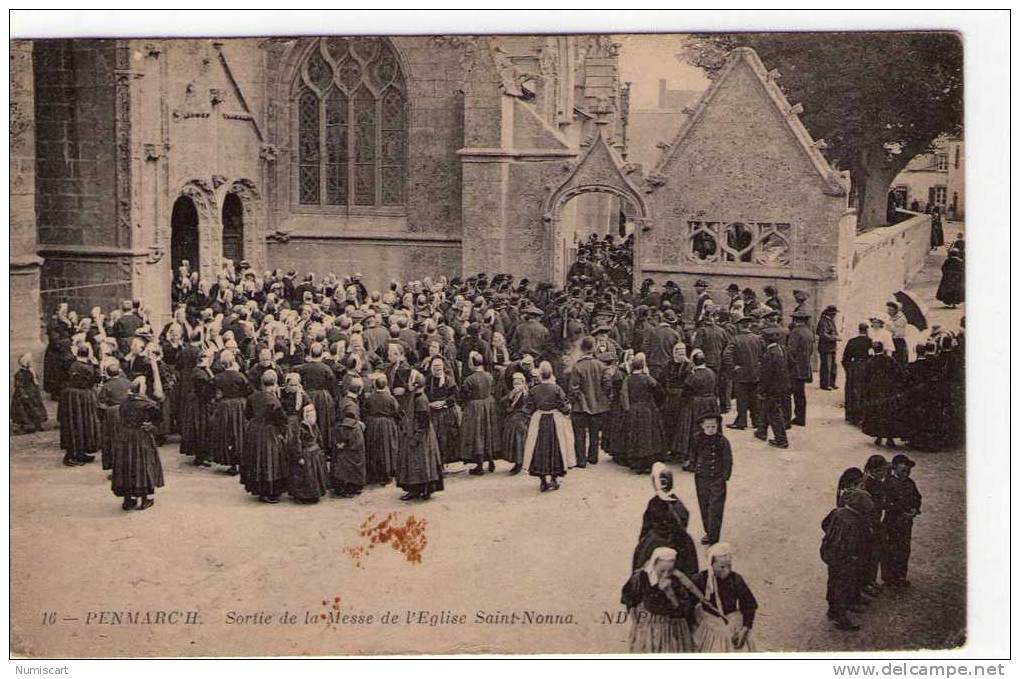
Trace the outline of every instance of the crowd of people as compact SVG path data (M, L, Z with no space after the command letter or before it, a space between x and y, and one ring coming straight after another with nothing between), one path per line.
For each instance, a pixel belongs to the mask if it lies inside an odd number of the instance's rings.
M345 499L396 482L405 501L425 501L442 490L449 474L485 475L505 461L510 477L526 471L545 493L558 490L568 471L599 463L601 453L638 474L651 474L656 493L648 505L622 602L633 612L632 650L749 650L756 603L745 580L732 570L732 550L722 539L726 493L734 458L724 429L745 430L776 448L789 448L789 430L807 423L806 387L818 369L821 390L837 390L837 307L827 306L813 325L806 293L794 291L794 307L786 311L774 286L758 291L730 284L721 303L700 278L689 304L676 282L645 280L637 292L606 263L630 264L630 245L606 239L587 242L563 289L502 274L392 282L386 291L367 291L360 276L317 275L226 266L215 282L204 281L185 262L173 277L173 318L158 329L137 299L107 313L95 307L83 318L61 303L49 321L42 388L58 403L61 448L68 468L100 460L124 509L148 509L164 479L157 447L172 435L197 467L217 466L257 499L273 505L285 494L310 504L329 494ZM922 447L957 442L962 433L963 334L934 329L908 362L904 317L894 300L843 348L846 419L891 448L897 438ZM845 614L874 583L860 571L848 575L832 564L869 542L863 536L844 544L830 535L856 508L846 482L837 510L827 520L824 558L830 569L830 617L843 629L854 627ZM47 416L28 355L16 375L11 418L24 430L40 429ZM709 556L703 571L687 527L689 513L674 493L666 461L693 475ZM903 530L888 524L883 544L903 544ZM870 515L871 553L880 522Z
M911 586L907 574L914 518L920 514L922 497L910 474L916 463L904 454L896 454L890 462L883 455L875 454L868 458L863 468L847 468L838 479L835 507L820 524L824 534L819 553L828 570L826 599L828 603L827 617L840 629L850 631L859 629L859 625L848 616L849 611L863 612L884 588L900 589ZM883 583L878 582L880 572Z
M575 260L568 271L567 280L572 284L584 285L591 284L597 285L605 283L619 290L629 289L632 283L633 271L633 235L628 236L617 242L616 236L610 234L600 238L594 233L585 241L579 243Z
M727 412L736 394L739 429L750 411L760 439L772 426L774 446L787 447L785 427L805 422L803 385L788 375L786 329L779 327L781 303L771 287L760 305L750 288L731 298L728 309L717 308L700 279L693 320L687 314L679 287L670 280L661 291L649 280L638 296L605 280L573 280L565 290L502 275L392 283L386 292L367 292L358 274L344 279L275 271L259 276L247 266L227 267L214 284L206 285L185 263L175 277L173 319L156 329L140 302L128 300L108 314L96 307L83 319L62 303L49 321L43 387L57 401L64 465L79 466L99 452L128 508L138 498L146 507L162 481L154 445L179 435L181 451L201 466L219 465L262 500L275 503L284 492L309 502L329 491L351 497L367 485L397 481L408 499L428 497L442 489L445 466L468 462L471 476L494 472L497 459L539 478L541 491L556 490L568 469L597 463L600 449L638 473L648 473L655 461L672 460L703 480L706 514L719 518L706 523L706 544L718 541L724 489L715 479L714 450L704 451L699 421ZM814 341L803 311L794 309L791 350L808 371ZM148 460L134 466L135 486L119 483L118 459ZM46 409L27 407L22 424L31 429ZM131 400L146 401L147 408L120 408ZM35 379L28 365L21 374L26 387ZM140 429L150 436L138 437L124 429Z

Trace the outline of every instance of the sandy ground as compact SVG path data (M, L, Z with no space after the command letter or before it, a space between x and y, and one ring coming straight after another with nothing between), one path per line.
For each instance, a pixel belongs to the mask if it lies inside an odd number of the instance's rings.
M447 479L447 489L427 504L405 505L394 487L371 489L355 500L325 499L319 506L263 505L244 493L236 478L191 466L172 443L160 449L167 480L152 511L124 513L98 464L72 469L61 467L55 431L11 438L11 651L18 656L216 656L391 653L565 653L626 652L628 625L605 621L620 612L619 592L627 577L643 509L652 492L649 478L627 472L604 458L597 467L570 472L560 492L539 494L535 480L508 476L505 462L493 474L478 478L459 473ZM860 619L860 632L838 632L825 620L825 569L818 556L821 520L832 506L835 481L845 466L860 466L876 449L868 438L843 422L842 391L822 392L810 386L808 426L791 431L791 449L778 452L744 432L729 432L735 455L722 536L736 547L735 569L745 577L761 604L755 632L760 650L837 651L951 647L964 643L966 618L965 458L963 451L915 454L914 477L924 497L923 513L915 523L910 590L885 593ZM379 518L392 511L426 520L427 544L420 564L411 564L397 551L381 545L358 564L343 549L364 544L358 528L373 513ZM102 611L180 611L171 624L100 624ZM691 512L691 532L696 541L703 534L691 475L677 471L678 491ZM547 624L484 624L476 616L529 612L560 617ZM915 289L922 298L932 299L944 251L932 256ZM332 611L336 596L341 613L374 616L371 622L325 624L319 615ZM236 624L231 613L270 616L271 624ZM948 327L956 327L960 313L933 309L933 315ZM428 611L433 616L407 623L408 612ZM279 620L284 613L294 614L294 623Z

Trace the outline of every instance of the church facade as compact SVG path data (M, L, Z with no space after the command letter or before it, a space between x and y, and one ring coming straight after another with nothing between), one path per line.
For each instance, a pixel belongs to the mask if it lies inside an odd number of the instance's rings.
M213 281L226 260L246 261L259 271L278 268L307 272L362 273L368 286L382 288L391 280L479 271L507 271L536 280L552 280L555 239L543 217L544 195L599 132L621 151L625 122L615 47L608 36L366 37L204 40L37 40L12 43L11 295L31 302L15 313L15 345L38 344L39 319L63 300L82 313L97 304L106 310L122 298L138 298L161 319L169 315L171 273L184 261Z
M390 280L503 272L561 285L578 239L596 220L635 234L634 280L676 281L691 301L695 279L706 279L721 302L727 283L760 289L773 284L786 299L798 288L810 294L809 309L815 317L825 305L880 302L910 278L923 239L897 235L879 250L892 255L888 286L854 279L877 247L857 241L847 175L833 169L779 86L780 73L768 70L751 49L737 49L695 106L683 109L679 127L652 168L628 162L628 88L620 84L617 49L608 36L329 37L216 40L76 40L13 42L11 66L11 284L13 304L12 354L39 347L40 321L62 300L84 314L95 304L107 309L123 298L139 298L160 322L169 315L171 273L185 260L212 282L228 261L247 261L254 269L362 275L369 289L384 289Z

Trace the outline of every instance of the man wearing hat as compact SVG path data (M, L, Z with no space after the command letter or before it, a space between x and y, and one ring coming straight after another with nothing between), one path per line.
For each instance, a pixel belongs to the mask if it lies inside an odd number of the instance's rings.
M891 472L884 485L885 515L882 523L886 537L886 550L882 563L882 578L885 585L892 587L905 587L911 585L907 578L908 563L911 549L912 527L915 517L920 514L922 497L910 475L915 462L903 454L896 454L891 461Z
M595 356L601 360L615 364L619 358L622 352L620 344L611 336L614 329L606 323L602 323L594 328L592 332L595 340Z
M737 413L734 422L727 425L728 428L741 430L747 428L748 411L750 410L752 424L756 426L761 418L759 411L757 394L759 378L759 364L765 347L762 339L751 332L752 318L744 317L739 320L737 333L723 351L723 371L730 375L735 392Z
M813 374L811 363L811 359L814 347L814 335L807 325L809 314L805 311L795 311L792 317L792 324L787 340L787 349L789 357L790 376L793 399L793 408L791 424L798 426L806 426L806 400L805 385L812 382Z
M750 314L756 311L760 307L760 303L757 297L757 293L752 288L748 287L742 290L742 297L744 304L744 310L745 314Z
M679 314L683 315L685 301L680 287L673 280L668 280L664 285L663 302L668 302L675 311Z
M571 404L571 420L574 437L574 444L577 466L582 468L589 464L597 464L598 460L600 433L605 416L609 409L609 397L604 390L605 365L595 357L596 343L593 337L585 336L580 343L581 356L570 370L569 393Z
M829 304L823 311L819 319L816 330L820 363L820 389L825 390L836 390L836 347L839 339L835 321L837 307Z
M662 313L660 323L656 326L648 329L645 333L643 344L643 350L646 355L646 359L650 374L658 380L664 367L670 360L673 354L673 347L681 340L681 336L674 327L678 321L676 314L670 308Z
M785 449L789 447L786 432L786 418L784 404L789 402L791 387L787 355L781 344L783 334L780 328L767 328L761 333L766 346L761 358L759 370L759 392L762 398L762 412L759 418L755 433L756 438L767 441L772 446ZM768 427L772 427L773 439L768 439Z
M728 310L731 314L739 301L740 307L743 308L743 301L741 297L741 291L739 285L732 283L727 286L727 293L729 298L728 305Z
M521 311L522 320L514 330L510 343L515 355L520 358L525 352L533 352L537 355L542 356L549 338L549 330L538 320L544 313L534 304L527 303Z
M704 279L699 279L693 284L697 295L696 302L696 307L694 319L696 323L702 321L705 311L705 306L707 302L711 301L711 297L708 291L709 285Z
M714 314L707 314L704 318L702 324L695 329L692 339L692 346L696 349L700 349L705 356L705 365L710 368L717 377L716 383L720 412L726 414L729 410L729 400L725 397L726 391L726 381L723 376L722 365L722 357L729 340L726 330L718 325Z

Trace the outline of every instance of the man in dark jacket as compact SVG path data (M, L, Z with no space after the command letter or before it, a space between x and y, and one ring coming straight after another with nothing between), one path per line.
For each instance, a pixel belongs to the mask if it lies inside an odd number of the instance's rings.
M122 308L123 314L115 323L113 329L113 333L118 343L118 348L122 355L127 354L130 348L131 340L135 336L136 332L144 323L138 312L139 307L129 300L122 301Z
M520 311L524 320L518 324L514 331L511 343L514 355L519 358L525 353L532 352L539 356L544 355L549 336L549 331L538 319L544 313L534 305L528 305Z
M763 411L759 418L755 433L756 438L767 441L771 445L778 448L789 448L786 433L786 425L783 404L784 400L788 402L791 389L787 355L781 344L782 332L775 328L767 328L762 335L767 347L762 355L759 370L759 392L762 398ZM773 438L769 440L767 434L770 426L773 432Z
M678 321L676 314L670 309L662 312L660 324L645 331L643 346L649 371L654 378L659 379L662 369L671 359L674 346L681 340L681 336L674 327Z
M764 347L762 339L750 332L750 328L753 321L750 317L745 317L740 320L738 331L732 342L727 345L723 353L723 370L732 376L737 403L737 412L735 421L727 426L732 429L746 429L748 412L750 409L752 425L757 425L760 419L756 395L759 381L759 364Z
M905 455L897 454L891 461L891 473L888 477L884 486L885 514L882 525L886 539L886 549L882 563L882 580L888 587L906 587L911 584L907 578L908 563L911 550L912 528L915 518L920 514L922 497L910 475L915 462Z
M793 416L791 422L794 426L806 426L806 400L805 385L812 382L813 374L811 363L811 358L814 346L814 335L806 324L811 315L804 311L798 311L793 313L793 322L787 340L787 350L789 358L789 368L793 400Z
M839 339L835 322L837 307L830 305L823 310L816 328L820 366L820 389L825 390L836 390L836 346Z
M603 381L605 365L594 356L595 340L587 335L581 340L580 347L583 355L574 365L570 372L569 385L569 393L572 406L571 419L574 436L576 461L579 467L585 467L587 463L597 464L602 421L609 408L609 400L604 390ZM585 444L587 439L587 453Z
M729 337L725 329L718 325L714 314L707 314L704 318L702 324L694 330L692 342L694 349L700 349L705 357L705 365L713 371L717 378L716 383L721 413L729 412L729 401L726 397L727 389L726 380L723 376L722 365L723 354L729 341Z

